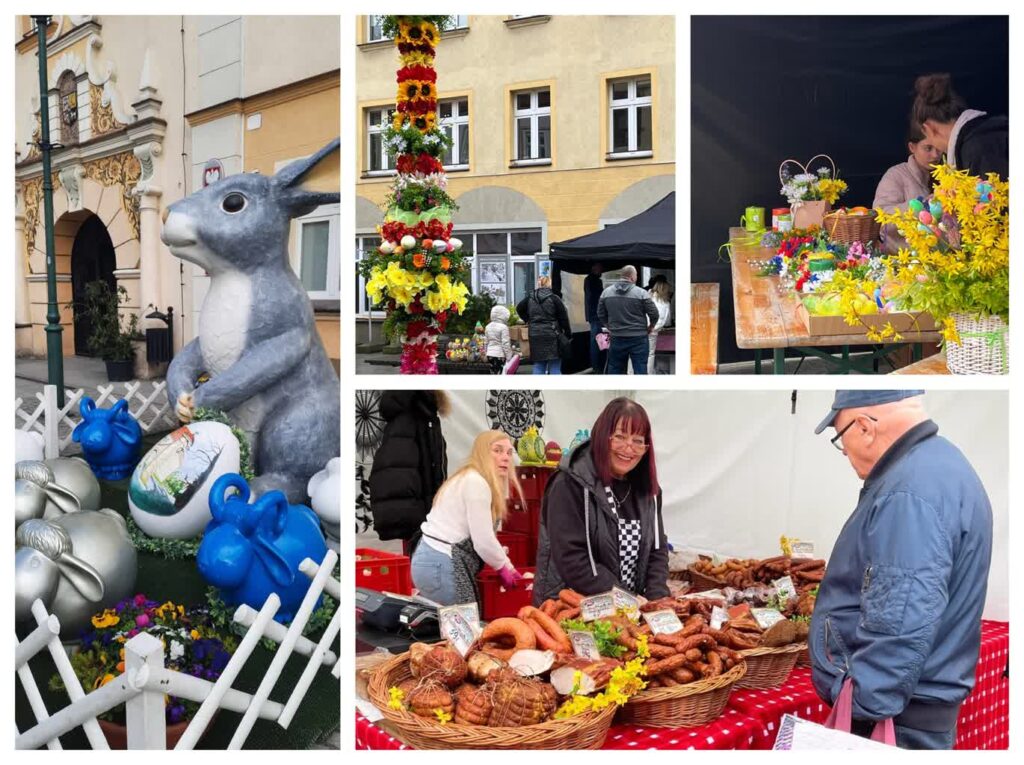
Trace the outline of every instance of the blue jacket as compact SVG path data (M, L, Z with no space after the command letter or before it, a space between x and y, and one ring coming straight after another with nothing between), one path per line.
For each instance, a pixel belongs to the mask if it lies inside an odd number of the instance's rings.
M899 724L923 730L948 731L955 724L959 707L974 685L992 544L992 511L984 486L962 453L938 434L936 423L927 420L910 430L885 453L865 480L856 509L847 521L833 548L812 616L809 643L815 689L824 700L833 703L847 675L855 680L853 717L872 721L894 717Z

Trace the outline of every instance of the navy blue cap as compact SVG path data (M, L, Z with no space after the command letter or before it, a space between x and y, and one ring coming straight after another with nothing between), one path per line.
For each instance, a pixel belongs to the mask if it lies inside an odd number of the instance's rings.
M830 410L828 414L815 429L815 434L819 434L828 427L830 427L841 410L874 406L889 403L924 394L925 390L837 390Z

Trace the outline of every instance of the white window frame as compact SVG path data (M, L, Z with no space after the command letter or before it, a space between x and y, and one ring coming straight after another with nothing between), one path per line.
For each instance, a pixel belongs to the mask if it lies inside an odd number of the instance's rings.
M358 287L358 302L355 308L355 317L360 318L366 318L372 316L374 310L366 293L366 279L357 269L363 258L360 253L368 253L366 246L366 240L381 240L380 234L375 231L362 231L355 234L357 241L355 252L355 260L357 268L356 275Z
M502 224L458 226L453 235L462 238L465 248L474 254L471 259L471 283L473 292L478 295L482 287L479 277L479 258L493 260L504 257L506 265L506 297L514 297L515 293L514 285L515 273L513 263L520 262L535 262L535 275L540 273L540 263L549 259L548 250L548 231L546 222L503 223ZM532 255L512 255L511 234L530 231L539 232L541 237L541 249ZM478 253L476 246L476 236L483 234L506 234L506 244L504 253ZM527 291L535 286L530 284Z
M607 81L608 106L608 158L641 158L653 156L653 141L655 127L653 121L653 79L650 73L626 78L615 78ZM614 146L614 111L625 108L628 112L628 149L624 151L615 151ZM638 150L637 112L639 107L649 107L651 115L651 133L652 149ZM644 97L636 97L637 83L642 80L648 80L652 95ZM627 99L613 99L613 87L624 82L628 84Z
M548 116L549 120L549 152L553 154L553 140L554 136L553 123L551 119L551 90L550 86L536 88L512 91L512 165L516 167L536 165L550 165L552 161L551 156L545 157L535 157L539 150L539 117ZM530 118L530 156L521 159L518 155L519 148L518 135L518 121L523 118ZM518 105L518 96L529 93L531 105L528 109L520 109ZM545 91L549 93L549 105L545 107L538 106L539 93Z
M374 30L373 19L378 19L383 17L376 15L367 15L366 20L365 39L367 43L379 42L392 39L391 37L384 36L382 29L379 36L373 36ZM463 29L468 28L468 15L455 15L455 24L451 29Z
M395 110L390 106L365 107L364 127L366 132L366 161L364 171L367 176L374 177L396 175L396 170L391 166L392 158L387 151L384 141L384 134L391 121L389 113ZM373 152L372 148L371 135L379 134L381 138L381 160L382 170L371 170L371 156ZM371 126L371 115L379 112L382 120L378 126Z
M439 128L451 127L453 142L451 151L453 161L459 157L461 148L458 129L460 125L467 125L467 142L471 141L470 132L469 99L467 95L449 98L444 98L439 101L438 115L440 115L440 103L451 103L453 107L451 117L443 119L438 117ZM470 166L468 160L465 164L456 162L444 165L446 170L468 170ZM465 113L462 113L461 108L456 109L460 103L465 103ZM469 155L467 150L467 159Z
M329 225L328 232L328 254L326 280L327 290L306 290L311 299L328 300L340 300L341 290L339 225L340 221L340 204L329 204L320 206L310 213L295 219L294 236L294 251L297 256L295 266L296 275L301 279L302 255L302 230L305 225L326 221Z

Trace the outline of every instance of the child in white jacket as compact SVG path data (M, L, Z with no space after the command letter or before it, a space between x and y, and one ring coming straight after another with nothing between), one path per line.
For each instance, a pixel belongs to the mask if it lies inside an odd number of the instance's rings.
M505 364L513 355L508 324L510 313L507 307L500 305L496 305L491 309L490 320L485 329L486 347L486 354L492 374L501 375Z

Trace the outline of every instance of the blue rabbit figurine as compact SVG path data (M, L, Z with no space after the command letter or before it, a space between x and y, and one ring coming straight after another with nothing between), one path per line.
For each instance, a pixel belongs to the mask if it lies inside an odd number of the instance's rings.
M215 482L210 493L210 508L213 519L207 526L197 554L198 569L205 580L219 589L222 599L229 605L247 604L258 611L273 591L282 601L274 620L284 623L291 622L312 581L298 570L299 564L307 557L320 564L328 551L317 516L306 506L290 505L282 491L270 491L248 504L251 494L247 483L239 474L227 473Z
M81 444L85 458L97 478L114 481L129 477L140 459L142 436L141 428L129 411L127 400L122 399L108 409L98 408L91 397L83 397L79 407L82 420L72 432L72 440Z
M307 481L340 452L340 384L318 334L309 295L290 264L288 252L291 219L339 201L339 193L307 190L301 184L314 168L338 150L337 139L310 157L292 162L272 177L250 172L229 176L167 207L161 238L175 256L200 266L210 275L210 286L199 315L198 335L173 358L167 373L168 397L182 422L190 422L199 407L224 411L249 440L257 475L252 484L254 495L281 489L293 504L305 503Z

